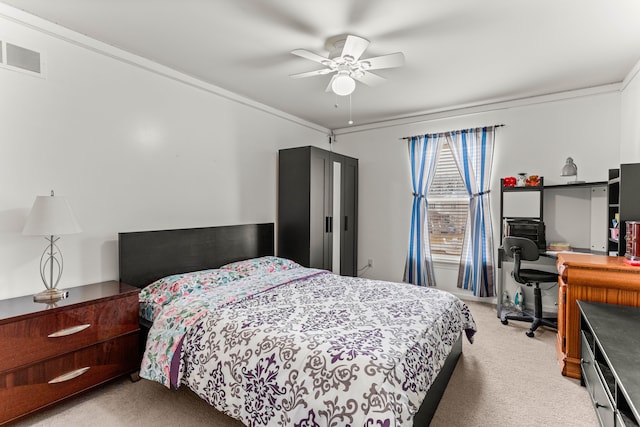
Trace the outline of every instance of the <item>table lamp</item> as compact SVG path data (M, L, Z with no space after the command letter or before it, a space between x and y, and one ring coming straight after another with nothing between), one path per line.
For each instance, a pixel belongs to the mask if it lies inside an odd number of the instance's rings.
M562 169L561 176L574 176L577 178L573 181L570 181L569 184L576 184L583 183L586 181L579 181L577 180L578 174L577 165L576 165L571 157L568 157L565 164Z
M28 217L23 230L23 235L39 235L44 236L48 243L40 259L40 274L46 290L34 295L34 302L49 302L65 298L68 292L57 289L63 270L63 259L62 254L56 243L60 239L59 235L78 233L82 231L65 197L54 196L53 189L50 196L37 196Z

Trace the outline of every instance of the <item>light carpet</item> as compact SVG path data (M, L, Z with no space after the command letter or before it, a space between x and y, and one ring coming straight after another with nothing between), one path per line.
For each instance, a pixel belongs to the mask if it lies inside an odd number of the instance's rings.
M467 302L479 327L473 345L464 340L463 352L433 419L431 427L480 426L532 426L594 427L599 425L587 391L578 381L562 376L556 358L555 346L556 332L548 329L540 329L534 338L526 337L527 323L512 321L505 327L496 316L495 306L476 302ZM177 391L170 390L159 384L145 380L133 383L127 378L123 378L23 419L13 425L20 426L66 427L71 426L195 426L238 427L244 425L218 412L185 387Z

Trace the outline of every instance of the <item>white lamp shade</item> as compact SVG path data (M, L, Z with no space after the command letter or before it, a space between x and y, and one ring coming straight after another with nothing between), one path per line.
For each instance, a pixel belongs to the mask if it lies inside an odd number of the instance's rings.
M338 75L333 81L331 87L334 93L340 96L345 96L350 94L354 91L356 84L354 79L347 75Z
M23 229L23 234L28 235L36 235L51 236L78 233L82 231L73 212L68 202L64 197L55 196L37 196Z

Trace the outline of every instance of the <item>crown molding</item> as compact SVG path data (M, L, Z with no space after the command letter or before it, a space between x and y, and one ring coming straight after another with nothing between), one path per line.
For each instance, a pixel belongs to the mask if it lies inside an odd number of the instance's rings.
M621 92L621 82L604 85L568 91L511 99L507 98L497 99L475 104L460 105L420 112L409 116L402 116L374 123L332 130L337 135L342 135L371 130L439 120L483 113L488 112L522 107L532 105L559 101L597 95Z
M191 76L155 62L94 39L13 7L0 3L0 17L34 30L57 39L145 70L185 84L232 101L252 108L325 134L330 134L329 129L266 105Z

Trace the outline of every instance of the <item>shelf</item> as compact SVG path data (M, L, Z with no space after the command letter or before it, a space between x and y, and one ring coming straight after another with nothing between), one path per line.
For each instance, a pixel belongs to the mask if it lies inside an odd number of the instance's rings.
M500 181L500 225L501 229L500 236L500 245L504 236L513 233L514 236L527 237L535 241L540 249L544 249L546 245L544 232L543 211L544 177L539 177L539 185L533 186L504 186L504 177ZM524 209L514 209L513 200L520 204L516 206L521 206L529 207ZM507 203L508 209L505 213L505 198L512 201L512 204ZM514 229L510 230L509 222L514 222ZM536 216L533 209L536 205L535 210L539 212ZM512 215L506 215L507 212Z
M611 179L608 181L608 184L615 184L620 182L620 178L618 177Z
M503 192L518 192L535 191L539 191L544 187L538 186L523 186L517 187L519 186L509 187L503 186L502 189Z
M601 186L607 185L608 183L607 181L600 181L596 182L590 182L574 183L576 184L570 183L565 184L549 185L545 185L544 188L547 189L570 188L588 187ZM608 182L610 183L611 181Z
M505 220L534 220L539 221L542 219L539 217L532 217L514 216L503 216L502 219Z

